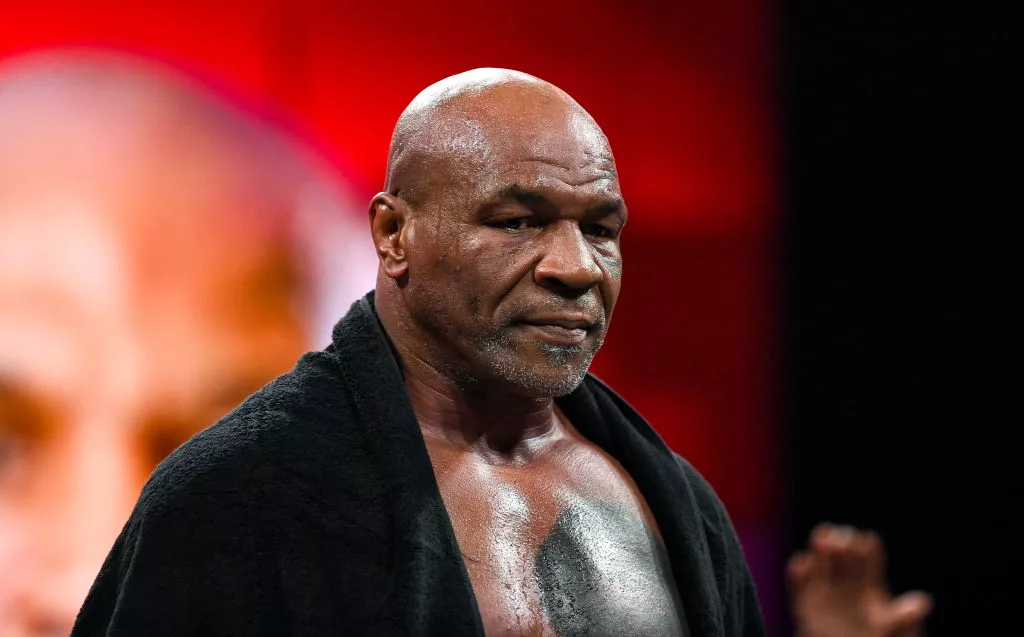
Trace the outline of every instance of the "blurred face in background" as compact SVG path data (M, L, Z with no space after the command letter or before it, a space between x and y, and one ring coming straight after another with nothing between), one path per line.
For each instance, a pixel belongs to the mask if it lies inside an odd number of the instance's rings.
M211 113L207 103L145 74L98 65L50 63L0 75L0 636L66 634L94 577L153 467L180 443L227 412L247 395L289 368L306 345L297 296L300 279L282 220L299 182L277 163L279 154L248 122L226 120L226 110Z

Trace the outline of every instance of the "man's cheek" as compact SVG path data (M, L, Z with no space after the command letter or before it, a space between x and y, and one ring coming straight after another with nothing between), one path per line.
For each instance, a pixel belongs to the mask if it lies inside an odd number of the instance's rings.
M480 315L482 307L482 297L478 294L470 294L467 298L467 304L469 313L473 316L477 316Z
M622 275L622 258L617 250L611 253L599 253L597 258L602 268L605 271L606 279L613 279L617 287Z

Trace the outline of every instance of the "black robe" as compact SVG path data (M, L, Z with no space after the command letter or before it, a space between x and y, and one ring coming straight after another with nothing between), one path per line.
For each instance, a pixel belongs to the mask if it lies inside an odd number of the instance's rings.
M212 427L202 431L168 457L153 473L92 587L75 624L73 635L149 636L224 635L484 635L479 610L396 359L374 311L372 293L356 303L334 329L332 343L323 351L304 354L293 370L267 385ZM698 637L753 636L765 634L752 580L727 513L709 485L689 463L673 453L644 419L603 383L590 375L577 390L557 402L580 433L612 454L635 480L660 527L691 635Z

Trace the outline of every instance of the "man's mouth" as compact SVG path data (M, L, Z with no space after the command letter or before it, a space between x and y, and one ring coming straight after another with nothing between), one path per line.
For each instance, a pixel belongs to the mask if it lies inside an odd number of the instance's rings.
M522 320L521 325L535 334L542 339L552 344L563 345L580 345L586 338L591 329L596 325L596 321L584 315L576 314L562 314L559 315L531 316Z

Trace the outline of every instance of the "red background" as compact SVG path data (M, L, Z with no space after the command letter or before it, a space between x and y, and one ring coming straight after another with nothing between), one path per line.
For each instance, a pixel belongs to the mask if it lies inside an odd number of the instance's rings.
M770 611L776 594L771 540L780 504L780 443L773 418L775 181L774 46L770 8L757 0L686 0L678 3L598 1L445 2L307 2L271 0L191 2L31 2L5 5L0 24L0 58L52 46L96 46L133 52L166 62L199 78L214 90L288 127L319 149L352 182L370 195L382 182L390 130L403 107L420 89L444 76L478 66L510 67L535 74L564 88L595 116L611 140L632 217L624 239L625 285L608 343L593 368L641 410L675 449L692 461L718 489L740 530Z

